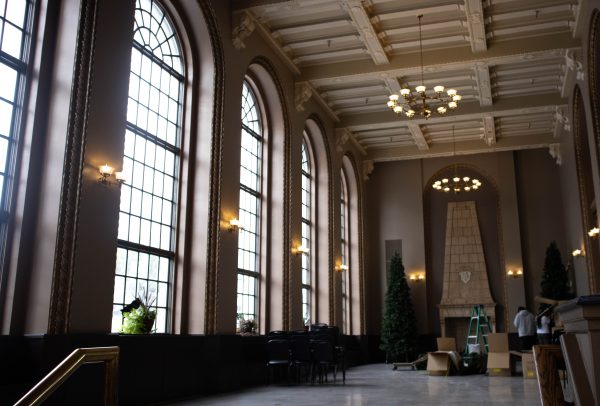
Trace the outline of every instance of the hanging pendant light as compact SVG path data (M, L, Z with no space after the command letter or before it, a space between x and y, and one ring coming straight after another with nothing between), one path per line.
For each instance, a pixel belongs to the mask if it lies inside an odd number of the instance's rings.
M424 15L418 15L420 58L420 84L415 87L414 92L408 87L403 87L400 91L400 95L396 94L390 95L387 104L388 107L397 114L403 114L410 118L417 116L423 117L427 119L435 112L440 115L445 115L448 111L458 108L458 102L462 100L462 96L458 94L456 89L450 89L446 90L447 98L443 93L446 87L442 85L437 85L433 87L433 92L428 92L424 80L423 54L421 20Z
M446 177L433 181L432 187L436 190L447 193L452 192L456 194L462 192L468 192L478 190L483 184L477 179L472 178L468 176L461 176L458 172L458 166L455 162L454 166L453 177L451 178ZM455 143L454 124L452 127L453 153L452 157L455 157Z
M433 92L428 92L423 79L423 43L421 31L421 18L423 18L423 14L416 17L419 19L419 48L421 60L421 83L415 87L414 93L409 87L403 87L400 91L400 95L394 94L390 95L387 105L395 114L403 114L410 119L418 115L427 119L435 112L442 116L449 110L453 110L458 108L458 103L462 98L455 89L450 89L446 90L447 97L443 95L445 87L441 85L437 85L433 87Z

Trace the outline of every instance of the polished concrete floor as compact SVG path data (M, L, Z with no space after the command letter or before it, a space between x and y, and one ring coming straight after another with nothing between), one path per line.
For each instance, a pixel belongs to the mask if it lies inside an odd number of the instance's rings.
M524 379L520 376L508 377L491 377L480 375L440 377L427 376L425 371L393 371L390 365L373 364L353 368L347 371L346 384L342 385L340 381L334 384L330 378L329 383L312 385L308 384L296 385L274 385L248 389L241 392L171 404L179 406L214 405L256 405L307 406L311 405L332 406L342 405L346 406L423 405L443 406L448 405L541 405L536 379Z

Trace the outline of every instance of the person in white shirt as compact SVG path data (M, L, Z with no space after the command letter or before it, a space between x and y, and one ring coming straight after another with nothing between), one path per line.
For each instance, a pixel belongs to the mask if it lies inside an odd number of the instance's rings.
M543 314L537 318L537 336L539 344L551 344L551 315Z
M520 306L514 320L514 325L517 329L521 348L521 351L527 350L531 350L533 345L535 344L536 336L536 325L535 316L531 313L524 308L526 307Z

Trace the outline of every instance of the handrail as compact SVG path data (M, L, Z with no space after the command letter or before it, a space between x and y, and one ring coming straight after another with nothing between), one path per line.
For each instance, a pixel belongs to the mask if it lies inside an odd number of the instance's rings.
M96 347L92 348L77 348L18 401L14 406L32 406L41 404L46 399L68 378L81 366L85 364L102 362L105 364L104 373L105 388L104 393L104 404L108 406L111 405L117 405L118 401L117 385L118 371L119 347Z

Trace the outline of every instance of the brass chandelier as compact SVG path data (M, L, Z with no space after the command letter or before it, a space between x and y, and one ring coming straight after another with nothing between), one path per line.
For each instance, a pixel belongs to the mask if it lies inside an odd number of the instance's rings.
M435 104L435 111L440 115L444 115L448 110L452 110L458 108L458 103L462 98L455 89L447 89L447 98L443 94L445 87L441 85L434 86L433 91L428 93L423 78L423 58L422 37L421 20L424 15L418 15L419 27L419 36L420 56L421 78L420 85L416 86L414 94L409 87L403 87L400 91L400 95L396 94L391 94L386 105L397 114L405 114L408 118L412 118L416 115L422 116L426 119L432 115Z
M433 182L432 187L436 190L447 193L451 191L457 194L463 191L468 192L478 190L483 184L477 179L471 178L468 176L460 176L458 173L458 167L456 163L454 165L454 173L452 178L443 178ZM454 126L452 126L453 152L453 158L455 155L455 143Z

